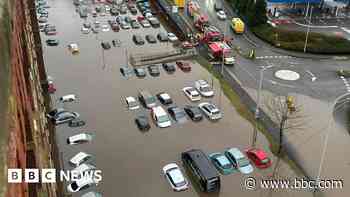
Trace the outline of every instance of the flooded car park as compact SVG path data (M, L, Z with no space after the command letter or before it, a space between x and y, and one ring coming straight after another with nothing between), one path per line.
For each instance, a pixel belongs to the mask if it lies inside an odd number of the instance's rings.
M221 176L221 188L219 193L207 194L200 192L182 166L181 153L191 149L201 149L207 154L215 152L223 152L226 148L239 147L242 151L249 147L253 126L242 117L231 104L227 97L221 92L218 81L194 60L186 60L191 66L191 71L183 72L177 67L175 72L169 73L159 64L159 76L153 77L149 74L146 66L147 76L141 79L134 75L125 78L121 75L120 68L128 65L127 56L132 53L142 53L172 50L174 46L169 42L158 42L154 44L145 43L141 46L135 45L132 39L133 34L141 34L145 40L147 33L156 37L159 32L166 32L163 26L156 28L122 29L118 32L110 31L86 34L82 34L81 28L86 21L93 23L96 19L103 25L115 17L108 15L94 18L90 15L85 19L80 19L71 0L60 1L50 1L51 7L49 21L56 26L59 33L57 37L60 41L60 45L53 47L48 47L43 44L45 62L47 71L50 75L55 77L55 83L57 90L52 96L53 100L59 99L61 95L73 94L78 97L77 101L70 103L62 103L55 106L78 112L86 124L78 128L71 128L65 125L58 125L56 131L64 169L74 169L68 162L75 154L83 151L94 156L91 162L98 169L102 170L103 179L98 186L72 195L80 196L88 191L100 191L105 197L114 195L131 197L150 196L213 196L230 197L234 195L247 197L259 196L261 190L251 191L245 190L243 186L245 176L238 172L225 176ZM141 106L134 110L129 110L125 102L125 97L130 96L137 98L140 90L147 90L154 96L159 93L166 92L171 96L173 103L182 108L188 105L197 105L202 102L212 102L221 110L222 118L214 123L203 116L203 121L195 122L189 120L181 124L172 120L171 126L166 128L160 128L153 122L149 110ZM173 192L168 182L163 175L162 169L165 165L176 162L190 183L188 189L180 193ZM195 87L195 81L204 79L213 86L214 97L202 97L200 102L192 102L184 94L182 88L189 86ZM67 146L67 138L87 130L95 136L91 142L72 146ZM135 118L141 114L145 114L149 119L151 128L147 131L140 131L135 123ZM280 169L281 176L294 177L298 175L284 162ZM102 49L101 42L112 42L113 38L121 41L120 47L112 47L108 50ZM272 169L259 170L255 168L253 173L248 176L267 177L271 174ZM269 150L269 144L263 135L259 134L258 146L265 150ZM68 43L77 43L79 47L79 54L73 55L67 49ZM297 192L297 196L312 196L307 192ZM285 193L273 192L273 196L285 196ZM44 44L46 36L42 33L42 40ZM272 153L268 152L269 156L275 161Z

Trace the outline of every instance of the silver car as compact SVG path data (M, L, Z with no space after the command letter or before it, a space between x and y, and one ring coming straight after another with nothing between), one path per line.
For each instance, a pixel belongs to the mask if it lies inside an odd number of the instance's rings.
M67 123L81 116L78 113L74 112L67 111L63 111L59 113L57 113L54 117L53 116L51 120L53 121L55 125Z

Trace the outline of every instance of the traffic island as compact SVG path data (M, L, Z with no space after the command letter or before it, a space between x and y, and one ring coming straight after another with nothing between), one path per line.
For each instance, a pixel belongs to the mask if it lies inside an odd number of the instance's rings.
M267 24L251 27L251 31L259 38L264 41L269 43L275 47L298 52L304 52L305 43L306 39L306 32L289 30L277 28ZM340 36L332 35L327 35L319 33L313 32L309 32L306 50L307 53L322 54L350 54L350 41Z

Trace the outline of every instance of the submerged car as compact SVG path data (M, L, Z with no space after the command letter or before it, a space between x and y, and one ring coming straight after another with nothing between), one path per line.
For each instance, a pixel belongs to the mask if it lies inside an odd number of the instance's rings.
M172 73L176 71L176 68L174 64L167 63L163 63L162 65L165 71L169 72L167 73Z
M82 133L78 134L71 136L67 138L67 144L71 145L75 145L84 143L91 142L93 138L93 135L89 133Z
M84 152L79 152L70 159L69 162L72 166L77 167L82 164L93 159L92 155Z
M199 91L202 96L206 97L210 97L214 96L214 92L212 88L210 86L207 81L203 80L198 80L196 81L195 82L195 88Z
M74 112L67 111L63 111L58 113L54 116L50 118L53 122L56 125L63 124L71 121L72 120L73 120L79 117L80 115L78 113Z
M156 106L158 107L153 107L151 110L151 115L157 126L161 128L169 127L171 126L171 122L169 117L165 110L160 106Z
M176 122L183 123L187 121L187 119L185 111L181 108L176 106L173 106L168 108L168 111L171 116Z
M234 172L234 167L230 161L224 154L220 153L216 152L218 153L212 153L208 155L211 161L218 170L221 173L225 175L226 175L230 174Z
M182 89L185 95L192 101L197 101L201 100L201 97L199 93L195 88L191 87L185 87Z
M98 184L98 181L96 179L89 177L85 177L83 178L76 180L78 181L73 181L72 183L67 186L67 190L72 193L84 190L89 188L93 186Z
M145 42L143 38L142 39L141 35L135 34L137 35L133 35L133 41L136 43L134 44L141 45L145 44Z
M101 45L103 49L107 50L111 48L111 46L109 42L102 42Z
M248 158L254 163L257 168L264 169L270 167L272 163L270 158L268 157L266 152L264 150L257 148L250 148L245 151Z
M68 126L71 127L81 127L85 125L86 123L86 122L82 120L77 118L78 119L74 119L68 122Z
M91 191L89 192L84 194L80 197L102 197L102 194L97 192Z
M222 115L220 111L214 104L206 102L202 102L204 103L200 103L198 106L207 117L211 120L218 120L222 118Z
M159 76L160 74L159 66L155 65L149 65L148 68L149 72L151 76Z
M249 174L253 172L253 167L250 163L249 161L243 153L237 148L229 148L231 149L227 149L224 154L228 158L235 168L236 168L243 174Z
M158 93L157 96L157 97L162 104L164 105L168 105L173 103L173 102L169 94L165 92L160 92L162 93Z
M139 105L137 101L134 97L130 96L129 96L125 98L125 101L129 110L134 110L139 109Z
M152 35L146 35L146 37L145 37L148 42L153 44L156 43L157 43L157 42L156 38Z
M167 42L168 40L168 35L166 33L162 32L160 33L159 34L158 32L157 37L160 42Z
M140 115L139 115L135 118L135 122L139 130L144 131L146 131L150 129L150 127L149 120L147 116L143 114Z
M200 108L196 106L192 106L188 105L184 107L184 109L188 116L194 121L199 121L203 119L203 117L200 109L198 109Z
M180 61L176 61L176 64L182 71L187 72L191 71L191 67L189 63L187 62Z
M46 42L47 45L50 46L56 46L60 43L59 42L57 39L47 39Z
M165 165L163 168L163 173L166 178L171 186L173 190L178 191L182 191L188 189L188 181L186 180L179 167L176 163L172 163Z
M121 74L125 77L129 77L133 76L133 69L131 69L131 68L127 66L124 66L120 68L120 70Z
M134 69L136 76L142 78L146 76L146 72L144 68L139 67Z
M72 43L68 45L68 49L72 52L70 53L76 54L74 53L79 53L79 49L78 44L74 43Z

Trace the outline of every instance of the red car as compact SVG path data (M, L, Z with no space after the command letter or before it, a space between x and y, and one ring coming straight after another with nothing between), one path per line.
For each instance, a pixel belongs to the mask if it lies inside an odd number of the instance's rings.
M262 169L270 167L272 163L271 164L271 159L267 156L266 152L261 149L255 148L251 148L247 150L246 151L247 157L257 166L255 167Z
M191 67L189 63L187 62L180 61L176 61L176 64L182 71L187 72L191 71Z
M144 16L138 16L137 19L138 23L139 22L146 19L145 18Z
M182 43L182 47L185 49L190 49L194 47L195 46L191 43L187 41L185 41Z

